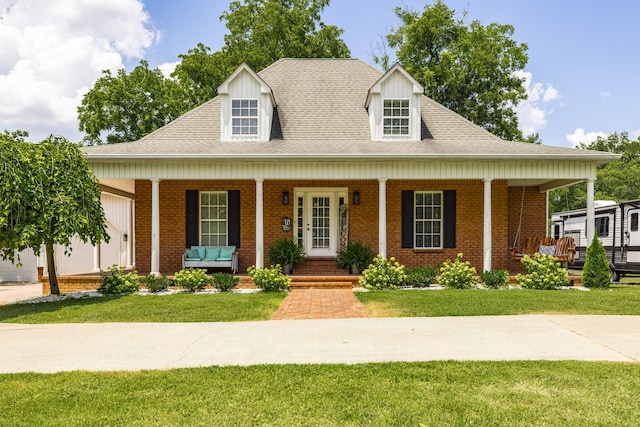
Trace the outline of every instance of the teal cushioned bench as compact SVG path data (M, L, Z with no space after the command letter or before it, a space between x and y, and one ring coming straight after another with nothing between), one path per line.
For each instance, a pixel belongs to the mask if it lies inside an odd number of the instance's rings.
M238 270L238 253L235 246L193 246L182 253L182 268L194 267L195 268L220 267L230 268L232 273L236 274Z

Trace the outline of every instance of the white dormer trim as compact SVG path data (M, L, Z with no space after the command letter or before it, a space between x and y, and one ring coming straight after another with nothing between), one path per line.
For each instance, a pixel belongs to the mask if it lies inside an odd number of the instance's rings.
M274 96L271 88L253 69L243 62L223 83L219 86L217 91L220 96L221 94L228 95L229 93L229 85L244 71L250 74L260 85L261 94L264 94L269 96L271 100L274 108L276 104Z
M221 141L268 141L270 138L273 116L273 112L276 105L275 98L269 85L244 62L218 87L218 93L221 103ZM233 134L232 118L232 104L233 100L250 100L253 99L258 100L258 132L254 135L237 135Z
M371 135L372 141L395 141L399 140L418 141L421 139L421 103L424 90L423 86L414 78L399 64L396 64L379 79L374 84L369 90L365 104L365 108L369 111ZM409 99L409 133L406 135L385 135L383 123L384 115L384 110L383 106L384 100L405 100Z

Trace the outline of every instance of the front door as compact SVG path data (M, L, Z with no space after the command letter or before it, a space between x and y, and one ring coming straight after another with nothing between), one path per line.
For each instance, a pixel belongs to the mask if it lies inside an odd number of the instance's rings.
M306 253L308 257L332 257L336 256L338 244L338 215L339 209L338 202L339 198L338 191L326 190L305 189L304 191L298 191L296 197L298 202L297 223L299 228L298 235L304 245Z

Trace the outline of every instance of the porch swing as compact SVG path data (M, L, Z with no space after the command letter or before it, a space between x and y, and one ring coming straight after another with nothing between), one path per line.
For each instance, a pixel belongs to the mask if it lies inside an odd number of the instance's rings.
M559 262L564 263L573 264L576 251L574 238L568 236L562 237L557 240L550 236L540 237L530 236L525 238L523 244L520 244L522 220L524 207L525 186L523 185L522 190L521 203L518 227L513 244L509 249L513 260L519 261L525 256L532 256L536 253L554 256Z

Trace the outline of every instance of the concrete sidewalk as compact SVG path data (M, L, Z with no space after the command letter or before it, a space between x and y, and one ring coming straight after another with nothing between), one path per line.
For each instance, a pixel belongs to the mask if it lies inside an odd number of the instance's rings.
M77 370L132 370L227 365L334 363L355 363L401 361L459 360L575 360L640 362L640 316L601 316L525 315L519 316L306 320L214 323L130 323L36 325L14 324L0 324L0 373L35 371L44 373Z

